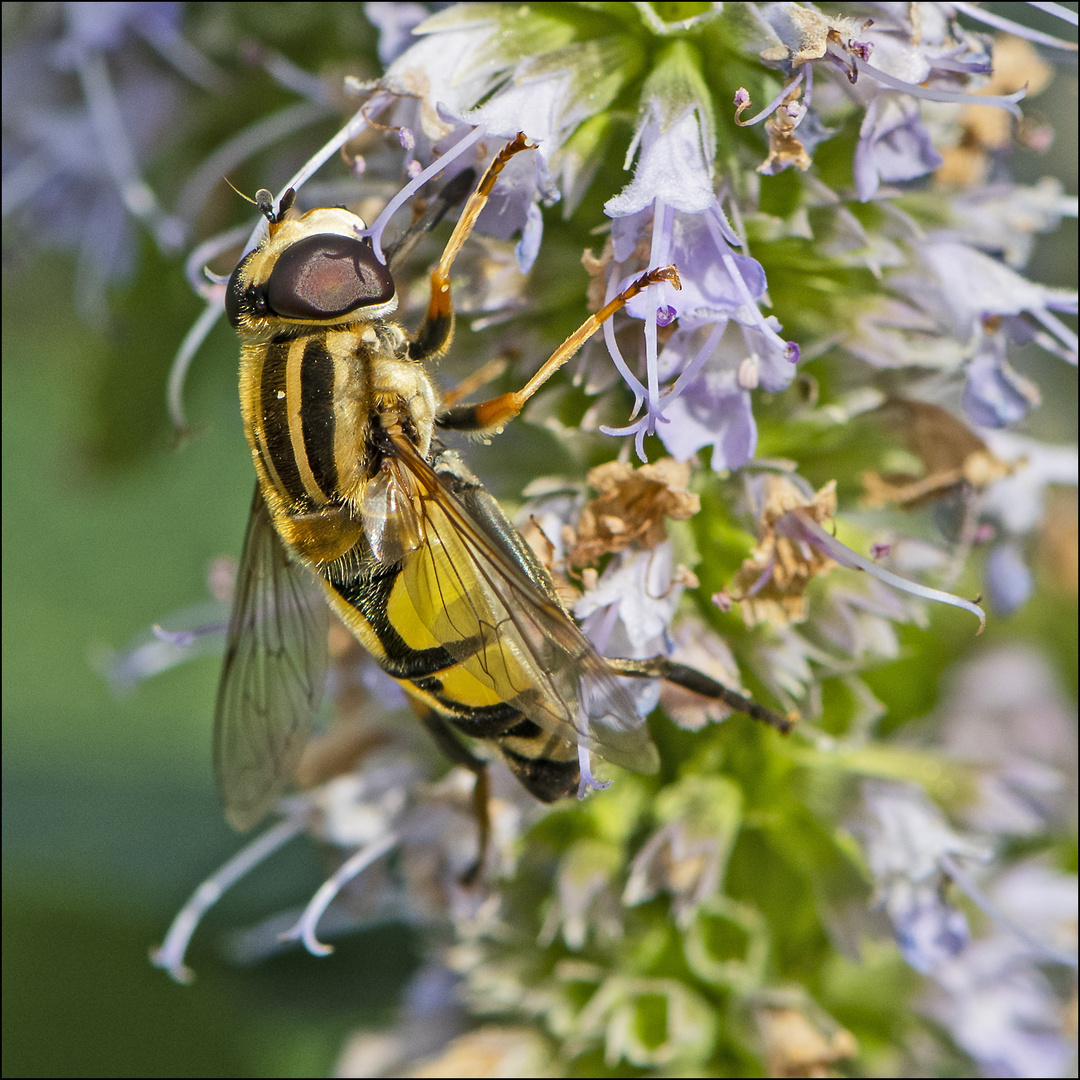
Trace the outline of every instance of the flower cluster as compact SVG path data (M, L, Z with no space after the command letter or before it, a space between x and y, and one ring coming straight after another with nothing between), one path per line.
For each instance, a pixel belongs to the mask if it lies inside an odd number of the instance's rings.
M367 4L383 74L345 81L354 115L286 181L304 207L363 197L371 244L382 255L404 230L397 211L466 170L479 170L519 132L536 148L509 161L454 273L459 339L506 358L484 373L517 388L587 311L599 311L645 271L675 265L682 288L661 280L632 298L582 350L574 378L553 379L523 412L547 464L515 479L519 526L597 650L625 658L671 657L802 720L787 740L685 690L635 680L629 688L643 717L663 705L653 728L664 765L658 777L620 775L610 790L542 812L496 777L493 849L479 883L466 885L473 853L463 772L436 779L436 760L408 736L358 725L345 752L305 758L307 791L283 807L283 820L207 883L181 915L156 961L180 977L187 940L210 901L288 838L307 831L340 852L340 865L289 933L318 953L316 923L348 908L354 925L395 914L421 927L452 924L454 945L433 950L392 1033L354 1039L340 1067L357 1075L448 1074L496 1060L502 1075L623 1074L627 1069L687 1075L835 1075L835 1069L1049 1076L1069 1067L1062 998L1075 965L1075 895L1062 868L1075 856L1075 757L1043 658L999 640L980 657L984 591L992 619L1022 611L1039 584L1075 599L1077 448L1043 438L1040 417L1068 412L1037 385L1077 362L1076 295L1036 254L1077 204L1056 180L1015 180L1014 155L1044 152L1054 134L1027 101L1052 83L1052 58L1076 46L964 3L760 4ZM180 42L172 6L153 23L133 4L128 22L86 44L76 15L50 62L75 65L93 131L109 113L105 58L125 33ZM90 153L96 183L168 247L192 197L172 216L142 196L131 127L123 154ZM47 194L56 133L22 112L9 121L21 156L5 180L27 208ZM339 712L356 727L355 687L391 705L387 690L351 646L338 648L331 686ZM126 683L174 661L189 638L165 632L118 663ZM314 117L330 109L324 85L279 57L262 62ZM236 165L303 123L301 113L211 157L215 169ZM175 385L221 308L222 280L196 276L207 311L184 347ZM399 273L403 324L427 301L418 258ZM193 267L242 242L245 228L200 246ZM309 178L342 150L350 175L319 184ZM955 687L936 708L929 688L952 660ZM245 946L257 955L272 948L267 928ZM969 613L931 623L940 602ZM451 355L443 371L477 379ZM888 992L862 995L868 972Z

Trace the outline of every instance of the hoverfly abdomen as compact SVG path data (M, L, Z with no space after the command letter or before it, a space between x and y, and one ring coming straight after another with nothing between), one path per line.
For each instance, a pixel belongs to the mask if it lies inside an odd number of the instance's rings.
M580 768L575 746L559 742L553 746L549 737L544 744L537 745L536 739L523 739L510 735L498 741L500 752L507 765L521 784L535 797L541 801L550 803L572 795L578 790L580 782ZM566 756L566 760L558 760L555 755L560 752Z

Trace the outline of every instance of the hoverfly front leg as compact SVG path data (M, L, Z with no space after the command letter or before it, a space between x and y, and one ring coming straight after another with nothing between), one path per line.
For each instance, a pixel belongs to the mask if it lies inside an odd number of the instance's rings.
M454 317L449 280L450 268L488 200L497 178L511 158L521 151L534 149L536 144L530 142L522 132L502 149L489 166L477 187L469 198L457 222L436 269L431 273L431 296L425 317L409 349L410 359L420 361L438 358L448 347L453 334Z
M430 200L418 218L391 244L384 248L387 266L394 275L422 237L436 227L448 211L463 201L469 193L475 181L476 171L468 167L445 184L434 199Z

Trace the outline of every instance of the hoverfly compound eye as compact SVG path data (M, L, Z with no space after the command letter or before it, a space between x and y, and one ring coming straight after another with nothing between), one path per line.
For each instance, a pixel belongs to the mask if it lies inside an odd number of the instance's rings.
M322 320L340 317L360 308L382 306L393 300L395 289L389 270L379 262L370 246L356 238L335 234L318 234L296 242L279 257L267 284L267 303L271 313L288 318Z

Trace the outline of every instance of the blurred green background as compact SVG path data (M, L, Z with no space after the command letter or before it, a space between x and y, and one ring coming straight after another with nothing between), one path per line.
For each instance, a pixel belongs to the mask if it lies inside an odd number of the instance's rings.
M418 941L406 929L391 927L343 940L328 960L293 951L248 970L227 965L214 947L224 933L306 900L324 877L317 851L301 839L229 893L201 927L189 959L198 977L191 987L176 986L147 962L176 911L202 878L236 850L239 841L223 822L211 782L210 730L219 661L207 658L171 670L118 699L96 669L95 660L173 612L207 597L207 569L215 557L239 553L252 482L236 401L236 345L231 331L220 325L200 352L185 394L196 435L174 450L166 416L164 383L175 348L199 310L177 261L165 262L147 242L136 282L115 289L102 327L88 327L75 312L72 261L15 247L5 254L3 341L4 1074L24 1076L303 1076L329 1073L348 1032L384 1020L418 960ZM259 5L259 22L232 5L230 33L279 46L296 62L318 72L348 58L355 74L371 70L374 43L356 5ZM256 72L230 101L213 103L170 152L161 172L190 170L217 140L287 99L281 89ZM1034 638L1053 649L1075 694L1074 599L1042 592L1008 625L991 626L984 644L1000 635ZM1048 401L1065 406L1046 418L1054 439L1074 438L1075 374L1052 361L1043 368ZM1075 230L1066 230L1031 276L1056 284L1075 260ZM902 662L875 677L875 692L902 699L918 668ZM1075 76L1065 76L1040 107L1075 116ZM304 134L299 161L335 129L332 119ZM1075 127L1070 121L1054 154L1075 162ZM270 181L255 169L232 178L253 187ZM1076 191L1075 165L1063 175L1068 190Z
M235 388L236 345L223 327L200 357L189 405L202 430L180 450L170 452L163 432L163 375L177 340L173 323L194 311L186 286L174 267L168 290L137 288L129 299L152 330L167 324L155 349L142 329L118 328L114 335L141 339L131 352L86 328L71 310L71 269L53 258L5 275L3 424L4 1006L5 1075L316 1075L328 1073L345 1033L363 1020L377 1021L415 963L408 934L400 931L349 939L328 961L293 953L249 971L226 967L212 948L216 935L306 900L324 877L312 845L299 840L227 897L197 938L192 958L198 977L193 987L178 987L148 964L147 949L160 942L175 911L200 880L239 846L222 819L209 772L210 729L219 660L193 660L117 698L95 668L94 658L174 611L205 598L210 560L239 552L250 494L250 463L240 430ZM142 424L149 413L159 434L143 451L108 457L109 432ZM168 297L178 310L162 320L152 308Z

